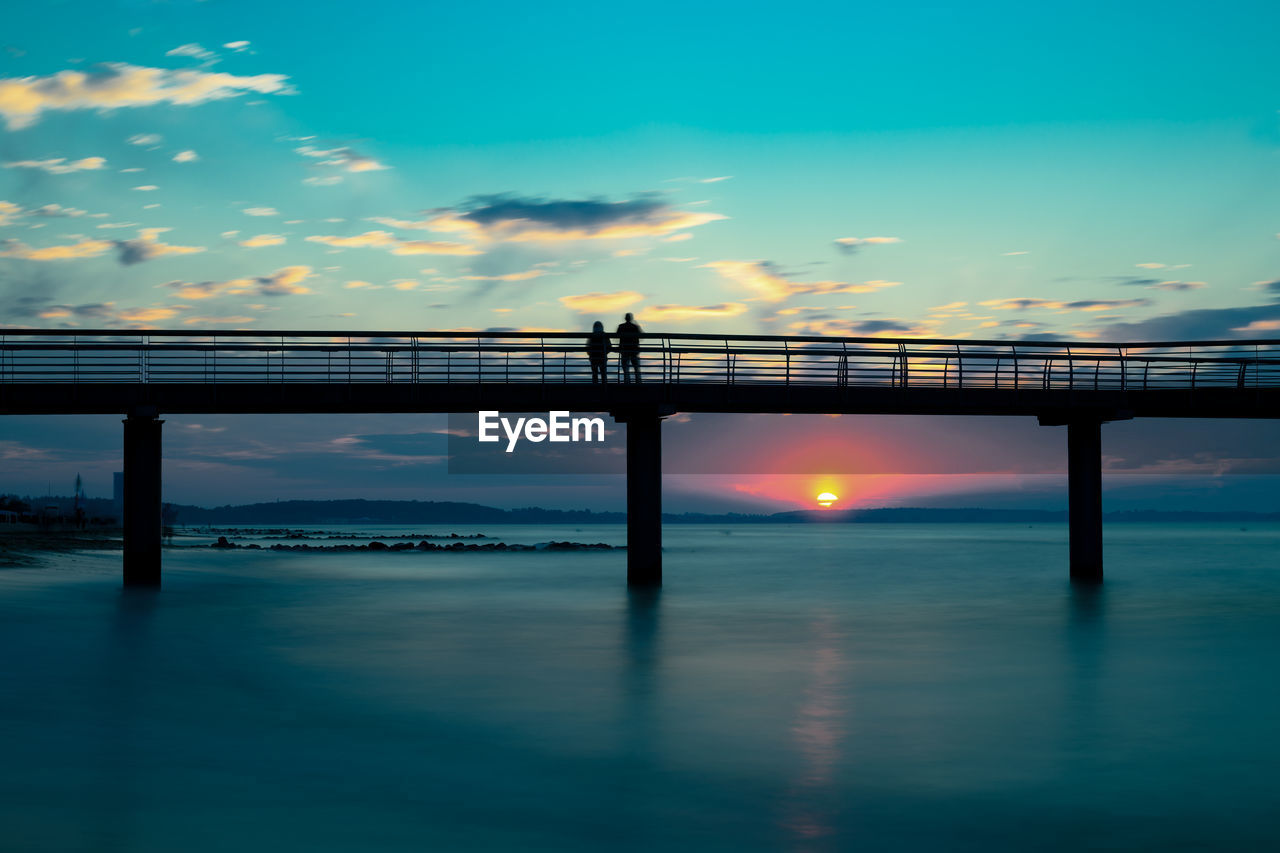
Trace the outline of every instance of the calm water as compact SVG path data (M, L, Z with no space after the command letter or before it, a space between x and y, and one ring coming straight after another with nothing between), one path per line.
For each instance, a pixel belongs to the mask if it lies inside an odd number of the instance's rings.
M47 568L0 570L0 849L19 851L782 850L1275 849L1280 811L1280 526L1148 526L1115 524L1107 528L1108 583L1102 592L1073 591L1066 581L1065 528L969 525L668 527L665 587L657 597L627 595L622 553L308 555L171 550L161 594L121 594L117 554L72 555ZM509 541L623 541L622 528L416 527L389 532L487 532Z

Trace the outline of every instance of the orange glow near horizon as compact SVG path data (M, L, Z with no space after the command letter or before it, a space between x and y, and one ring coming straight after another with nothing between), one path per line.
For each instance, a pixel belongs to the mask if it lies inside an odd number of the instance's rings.
M916 501L969 493L982 493L994 491L1017 492L1029 487L1036 491L1041 477L1000 472L969 474L851 474L829 475L756 475L748 477L725 475L669 476L670 487L687 494L698 493L712 497L735 493L760 505L762 511L817 508L821 511L835 511L909 505ZM838 497L829 507L819 496L827 493Z

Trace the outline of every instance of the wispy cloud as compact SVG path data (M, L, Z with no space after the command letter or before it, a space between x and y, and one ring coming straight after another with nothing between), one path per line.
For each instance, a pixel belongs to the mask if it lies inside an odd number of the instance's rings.
M566 200L497 195L477 197L461 208L437 210L421 221L378 218L379 223L392 227L430 230L442 233L459 233L477 241L496 242L557 242L628 239L642 237L660 237L726 218L721 214L680 210L661 199L645 196L617 203L595 199Z
M51 174L66 174L81 171L93 171L105 169L107 161L102 157L95 156L74 160L68 160L64 158L54 158L42 160L25 160L8 162L4 164L4 168L13 168L36 169Z
M811 319L790 324L789 329L798 334L843 336L848 337L928 337L936 334L933 328L898 319L875 319L859 321L835 319Z
M239 96L249 92L264 94L291 94L286 75L268 74L244 76L190 69L176 70L117 63L100 64L89 71L66 70L45 76L0 78L0 112L11 130L33 125L44 112L91 109L100 111L163 104L186 106Z
M994 310L1010 310L1023 311L1031 309L1074 310L1089 312L1103 311L1134 307L1144 307L1152 304L1151 299L1099 300L1062 301L1028 297L987 300L980 302L981 306Z
M833 242L839 250L846 254L855 254L862 246L889 244L902 242L900 238L892 237L875 236L862 238L856 237L848 237L838 238Z
M86 210L72 207L65 207L55 203L50 203L34 208L24 208L20 205L9 201L0 200L0 226L9 225L24 217L49 218L76 218L89 215Z
M312 270L309 266L297 265L282 268L268 275L222 281L211 281L195 282L173 281L161 286L175 290L180 298L191 300L198 300L220 297L226 295L243 295L250 294L270 297L307 294L313 291L300 283L312 275Z
M205 251L205 247L172 245L159 242L158 235L169 230L168 228L148 228L140 230L138 239L115 241L114 244L119 252L119 261L125 265L131 265L165 256L191 254Z
M602 292L595 292L559 297L558 301L567 308L580 314L600 312L605 313L619 311L641 301L645 298L644 294L634 291L627 290L610 293Z
M642 320L655 322L664 321L675 322L689 320L713 319L740 316L748 310L748 306L738 302L728 302L709 305L697 306L674 304L659 304L644 309L640 314Z
M35 248L14 239L0 243L0 256L35 261L56 261L94 258L113 250L118 252L117 258L121 264L128 266L165 256L191 254L205 251L204 247L171 245L160 241L157 236L171 229L165 228L148 228L139 230L139 236L129 240L108 240L81 238L75 243Z
M771 302L782 301L794 295L811 294L868 293L891 287L898 286L900 282L876 280L859 283L834 281L800 282L789 279L780 273L775 265L768 261L740 261L727 260L705 263L698 268L711 268L724 278L739 284L756 294L756 299Z
M62 321L62 325L75 327L89 322L96 326L142 328L149 328L154 324L171 319L181 312L184 306L160 306L125 308L117 308L115 302L50 305L38 314L41 319Z
M287 242L285 236L274 234L260 234L239 242L240 246L248 248L257 248L281 245Z
M218 58L217 54L203 47L197 43L187 43L167 51L164 55L172 57L180 57L196 59L208 64L212 64L217 62Z
M342 146L324 150L311 145L303 145L294 150L306 157L316 159L318 166L331 166L344 171L355 173L386 170L391 168L373 157L363 154L348 146Z
M1 243L0 257L6 257L36 261L52 261L82 259L100 256L115 247L115 241L81 239L74 243L37 248L31 247L17 240L8 240Z
M420 255L424 254L465 256L481 254L479 250L466 244L448 241L411 240L403 241L396 238L390 231L375 230L356 235L345 236L333 235L314 235L305 237L306 241L317 243L340 249L349 248L383 248L395 255Z

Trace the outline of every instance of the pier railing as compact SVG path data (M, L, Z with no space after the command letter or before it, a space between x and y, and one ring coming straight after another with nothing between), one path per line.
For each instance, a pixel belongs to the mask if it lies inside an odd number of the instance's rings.
M643 381L678 384L930 388L1152 390L1209 387L1280 388L1280 340L1122 343L908 339L669 334L642 336L639 362ZM209 383L533 383L554 384L591 383L591 369L583 333L465 332L314 332L54 330L14 329L0 333L0 383ZM620 379L616 336L608 370L610 383Z

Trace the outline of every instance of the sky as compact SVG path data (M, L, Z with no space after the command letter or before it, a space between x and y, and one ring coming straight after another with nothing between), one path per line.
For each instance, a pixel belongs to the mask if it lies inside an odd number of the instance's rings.
M1280 8L1268 3L1081 3L1058 9L1024 4L654 3L622 8L593 3L385 4L187 2L11 3L0 45L0 321L6 327L329 329L581 329L632 310L647 331L1109 340L1224 339L1280 335L1280 70L1271 57ZM735 437L747 462L723 473L672 477L669 506L788 509L811 504L813 461L790 473L770 466L779 449L822 440L843 505L1028 502L1060 506L1065 435L1028 420L748 418L668 421L666 432ZM196 504L323 496L468 498L497 505L622 506L614 477L450 477L441 465L442 417L171 419L166 428L166 494ZM1107 426L1108 488L1116 501L1280 507L1268 484L1280 432L1268 424L1153 423ZM119 463L119 425L110 418L0 420L0 491L43 493L84 472L90 493L106 494Z

